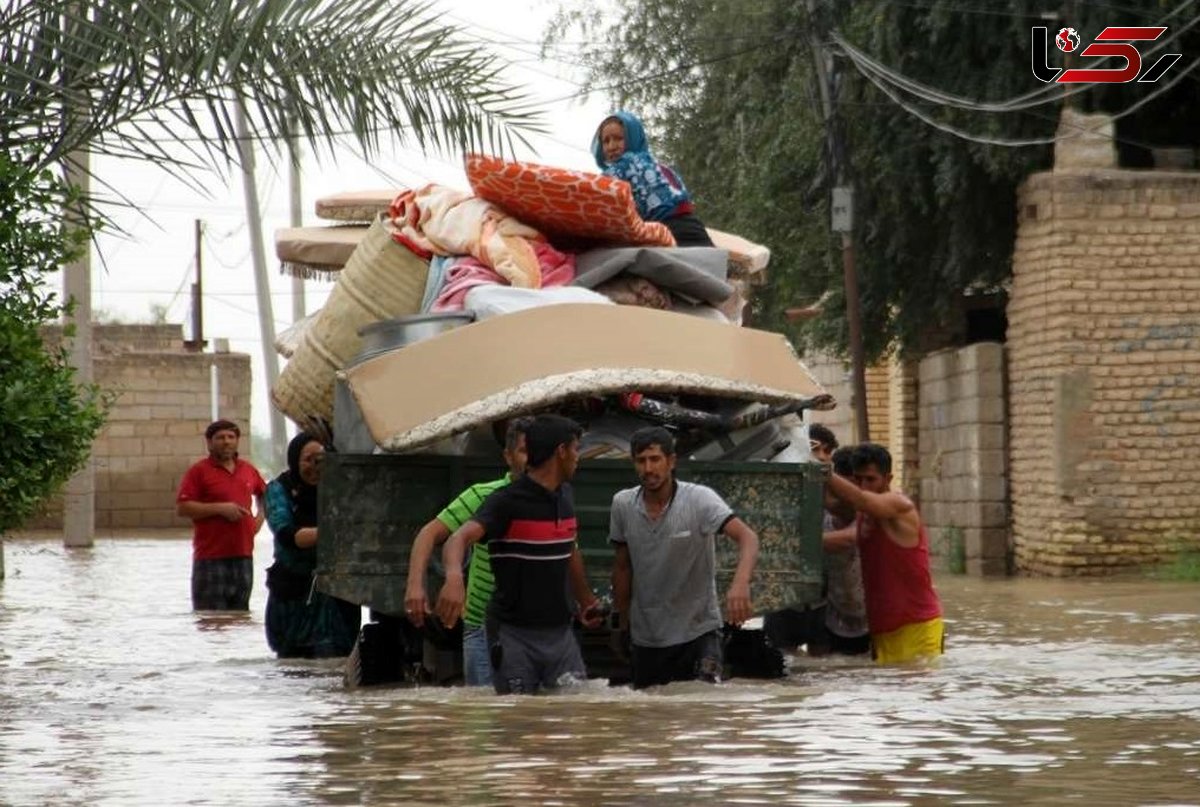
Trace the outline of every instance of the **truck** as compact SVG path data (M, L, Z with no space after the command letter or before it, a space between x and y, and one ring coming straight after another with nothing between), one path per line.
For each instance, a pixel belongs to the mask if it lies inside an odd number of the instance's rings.
M429 619L420 631L404 617L404 598L412 540L420 528L469 484L498 477L505 471L490 426L517 415L553 410L576 418L586 427L581 464L573 481L578 521L578 540L593 591L607 593L614 555L607 541L610 503L615 492L638 483L621 437L640 424L663 423L679 440L678 478L712 486L760 536L760 553L751 591L757 613L818 604L823 594L821 537L825 467L811 459L804 416L808 410L832 408L834 401L813 379L782 335L715 322L683 314L626 306L562 304L518 311L475 322L440 322L428 316L406 317L380 327L401 334L393 345L368 349L338 375L333 431L337 450L328 454L319 491L320 536L316 589L371 610L347 669L347 683L455 683L461 675L460 632ZM727 628L727 675L770 676L782 674L782 656L763 642L761 631ZM604 628L578 630L589 674L616 683L628 677L624 663L608 644L616 613ZM718 539L718 590L724 592L737 560L734 543ZM435 559L425 590L436 596L443 574ZM470 361L486 353L487 363Z

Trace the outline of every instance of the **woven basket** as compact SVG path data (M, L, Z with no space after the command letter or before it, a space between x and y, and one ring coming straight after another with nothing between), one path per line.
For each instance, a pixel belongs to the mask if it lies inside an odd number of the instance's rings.
M277 353L285 358L291 358L302 340L305 332L313 323L319 315L319 310L293 323L289 327L277 334L274 344Z
M360 328L377 321L417 313L424 293L429 267L428 263L391 238L392 229L386 216L379 216L372 224L362 241L349 258L325 304L302 336L271 394L273 405L302 427L316 418L332 419L335 373L357 355L361 346Z

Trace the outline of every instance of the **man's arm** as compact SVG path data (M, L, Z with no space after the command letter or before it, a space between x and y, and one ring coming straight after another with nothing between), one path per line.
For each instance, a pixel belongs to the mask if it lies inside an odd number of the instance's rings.
M409 566L404 603L407 617L416 627L421 627L426 614L430 613L430 608L424 585L428 564L434 548L444 543L450 536L450 529L438 519L434 518L421 528L414 540L410 553Z
M573 549L569 564L569 576L571 588L578 606L580 622L586 627L591 628L599 627L603 620L603 616L597 612L598 601L592 590L587 578L581 551L576 543ZM588 613L596 609L595 613Z
M438 596L435 612L444 626L449 628L454 626L461 616L465 599L465 590L463 576L463 559L467 548L475 544L485 536L485 529L483 524L472 519L467 521L446 540L443 550L443 563L447 577Z
M249 511L233 502L203 502L192 500L177 502L177 515L194 520L199 520L212 517L220 517L232 522L236 522L246 515L250 515Z
M905 495L895 491L888 491L884 493L873 493L863 490L847 478L831 472L829 483L831 489L835 496L853 507L860 512L864 512L878 520L888 520L897 518L915 509L912 503Z
M753 615L750 593L750 580L757 560L759 541L756 533L735 515L727 521L722 530L725 535L737 543L739 548L738 561L726 599L726 621L738 627Z
M882 523L889 536L900 546L915 546L918 541L918 523L915 506L907 496L895 491L876 493L865 491L849 480L836 473L831 473L829 483L831 491L840 499L866 515Z
M266 505L265 490L255 494L254 499L257 511L255 517L255 526L254 530L255 534L260 530L266 517ZM297 539L297 546L310 546L316 544L316 533L315 528L308 528L313 530L311 538L311 542L303 545Z
M857 525L853 523L848 526L839 529L824 531L822 537L823 549L827 552L839 553L847 551L853 547L857 540Z

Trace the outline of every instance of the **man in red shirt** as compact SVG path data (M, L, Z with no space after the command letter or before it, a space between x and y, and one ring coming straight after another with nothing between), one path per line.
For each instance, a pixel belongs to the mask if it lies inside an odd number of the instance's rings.
M857 540L860 554L868 623L875 661L882 663L893 663L942 655L944 636L941 604L933 586L929 566L929 544L927 531L913 502L902 493L891 490L891 456L884 447L871 443L864 443L855 447L851 456L854 482L833 472L828 483L832 494L858 511Z
M248 610L253 580L252 558L254 538L263 522L265 514L265 482L255 466L237 456L241 429L229 420L216 420L207 427L205 434L209 456L193 464L184 475L177 494L177 515L194 520L193 561L191 584L193 608L197 610ZM253 501L257 501L257 515L252 509Z

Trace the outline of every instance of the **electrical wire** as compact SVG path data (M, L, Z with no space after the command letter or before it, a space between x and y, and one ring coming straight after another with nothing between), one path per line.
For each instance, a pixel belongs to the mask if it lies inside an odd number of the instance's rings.
M1049 144L1065 138L1056 136L1050 136L1039 138L1017 139L997 138L977 135L941 122L933 118L923 110L911 105L897 95L893 89L868 72L861 73L904 110L936 129L963 139L981 144L1008 147L1020 147ZM1199 58L1182 71L1172 81L1160 86L1134 104L1108 117L1114 121L1134 112L1150 101L1170 90L1183 79L1188 77L1193 69L1200 63ZM1080 126L1080 131L1073 135L1066 135L1067 138L1080 136L1088 130Z
M1059 102L1065 98L1091 88L1095 84L1078 84L1068 89L1055 85L1044 87L1000 102L983 102L945 92L921 83L890 68L873 59L847 41L840 33L834 32L830 37L862 73L870 72L926 101L971 111L998 112L1016 111ZM1166 39L1157 41L1142 56L1151 56L1162 51L1170 44L1200 22L1200 16L1196 16L1181 27L1176 27ZM1164 27L1173 17L1200 0L1187 0L1158 22L1157 27Z

